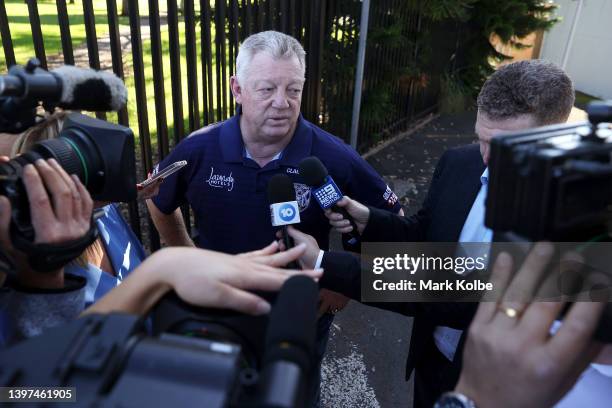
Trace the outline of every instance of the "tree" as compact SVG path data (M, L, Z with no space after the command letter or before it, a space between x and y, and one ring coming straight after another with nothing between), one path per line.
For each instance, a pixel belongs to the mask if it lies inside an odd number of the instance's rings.
M433 22L445 22L454 21L460 24L456 47L455 59L449 68L447 78L456 81L459 89L464 88L473 98L477 95L483 83L493 70L491 61L500 62L511 57L499 53L490 42L492 35L497 35L503 43L519 48L526 46L519 40L536 31L549 29L559 20L552 17L552 12L557 6L551 3L540 0L507 0L503 1L491 0L430 0L423 3L423 11Z

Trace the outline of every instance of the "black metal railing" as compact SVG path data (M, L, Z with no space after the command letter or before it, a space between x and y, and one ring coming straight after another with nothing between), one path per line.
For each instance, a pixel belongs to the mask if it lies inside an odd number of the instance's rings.
M139 179L144 178L157 162L167 155L171 148L192 131L208 124L228 118L236 111L229 87L229 78L235 73L235 60L240 42L250 34L267 29L279 30L294 36L303 44L307 54L307 80L303 94L302 111L305 117L348 142L359 29L361 0L182 0L180 11L176 0L129 1L128 17L120 17L116 0L105 0L106 15L100 15L100 1L80 0L76 6L57 0L55 6L61 41L61 52L64 63L74 64L77 48L86 46L89 66L96 69L101 67L100 36L109 41L113 72L122 78L130 78L136 105L119 111L116 120L127 127L131 125L138 137ZM372 6L364 81L364 100L359 133L359 151L368 148L386 135L401 131L413 118L436 105L437 88L419 86L418 78L402 75L402 69L419 59L418 38L424 23L417 8L404 6L419 1L393 0L376 0ZM0 30L3 51L0 55L0 69L23 61L16 61L15 52L6 5L27 7L34 54L46 67L49 60L39 14L43 1L0 0ZM146 214L146 209L130 202L129 209L132 226L137 234L142 237L141 226L148 231L146 240L152 249L159 248L159 239L147 216L141 220L140 214ZM68 7L79 7L86 35L85 44L76 44L71 33L71 17ZM370 108L366 98L381 98L384 107L392 107L381 114ZM386 44L384 32L388 27L395 27L400 43ZM125 53L121 39L128 32L130 37L131 59ZM154 104L147 104L147 78L152 84ZM142 32L146 28L150 34L143 40ZM184 215L189 223L189 211L185 208ZM169 60L169 73L163 62ZM384 94L373 92L383 88ZM169 87L172 95L165 97ZM188 92L184 99L184 84ZM130 116L137 122L130 123Z

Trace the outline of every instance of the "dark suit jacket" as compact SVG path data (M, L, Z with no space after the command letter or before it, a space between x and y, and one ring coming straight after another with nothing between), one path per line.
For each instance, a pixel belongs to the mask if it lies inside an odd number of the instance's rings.
M436 167L427 196L421 209L412 217L402 217L372 208L368 224L362 236L362 242L457 242L468 214L481 187L480 177L485 169L479 150L479 146L476 144L449 150L443 154ZM420 366L427 367L428 350L427 345L433 343L433 332L436 326L442 325L463 329L468 327L477 306L473 303L381 303L374 306L415 317L407 364L407 379L415 368ZM322 266L326 271L321 281L322 286L333 286L336 290L356 299L360 299L360 263L357 259L346 254L329 253L324 256ZM460 363L460 351L452 364L459 367Z

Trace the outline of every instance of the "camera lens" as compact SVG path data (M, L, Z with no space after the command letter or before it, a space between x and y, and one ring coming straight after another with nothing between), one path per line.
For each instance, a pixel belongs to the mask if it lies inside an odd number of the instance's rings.
M103 171L103 163L99 153L95 145L91 142L91 138L78 128L69 128L62 131L61 136L56 139L46 140L36 144L32 147L31 152L37 153L45 159L54 158L68 174L76 174L86 187L92 192L96 191L96 175Z

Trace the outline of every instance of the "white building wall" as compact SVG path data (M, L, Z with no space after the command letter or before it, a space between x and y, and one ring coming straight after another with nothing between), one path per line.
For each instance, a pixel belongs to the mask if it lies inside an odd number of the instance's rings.
M554 62L564 67L574 82L576 89L582 92L604 99L612 99L612 0L555 0L559 7L556 14L564 19L545 34L540 57ZM572 36L572 28L577 11L577 20ZM565 62L563 56L568 53Z

